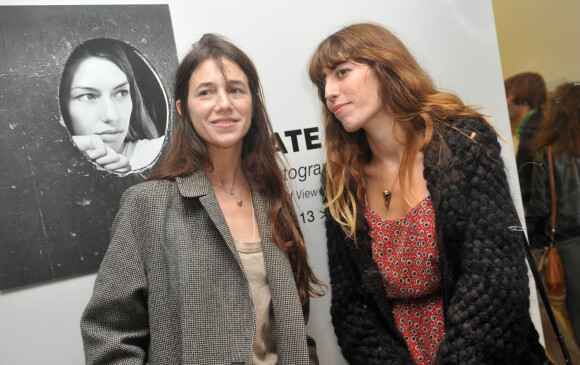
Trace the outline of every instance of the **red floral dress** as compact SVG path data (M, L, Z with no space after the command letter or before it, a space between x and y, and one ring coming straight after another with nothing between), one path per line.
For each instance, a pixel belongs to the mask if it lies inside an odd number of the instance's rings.
M429 194L403 218L385 221L365 204L365 216L369 224L372 241L372 256L382 274L387 296L391 304L395 322L406 342L412 357L417 364L433 364L444 335L444 323L438 248L436 243L435 220L432 198Z

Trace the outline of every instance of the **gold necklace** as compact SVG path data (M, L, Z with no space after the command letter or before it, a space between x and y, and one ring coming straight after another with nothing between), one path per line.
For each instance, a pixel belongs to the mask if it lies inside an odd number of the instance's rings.
M230 189L222 186L210 181L212 185L214 185L231 195L233 196L236 189L237 190L239 188L244 186L245 184L245 182L240 185L237 186ZM238 195L237 198L237 205L241 207L243 202L241 198L241 195Z
M376 164L374 164L375 172L381 187L383 197L385 205L388 209L391 196L392 196L392 192L395 185L399 178L400 172L400 167L399 165L399 170L390 188L387 190L384 189L380 176L377 169Z

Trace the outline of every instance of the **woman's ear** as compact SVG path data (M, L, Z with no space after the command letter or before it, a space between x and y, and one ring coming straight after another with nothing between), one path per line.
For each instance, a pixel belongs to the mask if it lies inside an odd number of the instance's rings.
M180 118L181 117L182 117L181 103L181 99L178 99L176 102L176 110Z

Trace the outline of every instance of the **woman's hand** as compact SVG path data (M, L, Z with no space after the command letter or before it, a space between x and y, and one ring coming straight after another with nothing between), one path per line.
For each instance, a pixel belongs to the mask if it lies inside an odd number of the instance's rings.
M84 153L94 162L105 169L117 172L126 172L132 170L127 157L114 151L111 147L107 146L98 135L84 135L82 136L72 136L72 140L79 150Z

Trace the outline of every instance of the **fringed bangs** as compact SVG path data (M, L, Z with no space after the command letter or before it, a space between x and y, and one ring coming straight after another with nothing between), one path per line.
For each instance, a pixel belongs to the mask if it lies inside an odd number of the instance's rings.
M326 100L324 95L325 81L326 76L323 69L333 69L342 63L345 62L351 58L352 51L349 51L339 39L331 36L321 43L314 53L310 60L308 73L310 78L318 89L320 99L324 104Z
M386 112L391 115L402 128L407 141L415 141L418 136L423 136L420 145L408 143L403 153L400 169L400 179L406 179L412 187L413 158L417 152L424 150L434 136L443 132L447 126L453 128L453 120L465 117L477 117L487 121L482 115L471 107L465 105L456 95L438 90L430 76L426 73L406 47L393 33L378 24L364 23L346 27L325 39L318 47L311 58L308 70L309 77L317 88L322 107L327 159L325 188L327 201L326 206L335 220L340 224L346 235L353 237L356 244L356 228L362 216L360 202L364 200L364 187L362 183L361 169L372 157L364 132L348 133L343 129L341 124L326 106L325 91L325 70L332 70L342 63L348 61L365 64L374 71L381 85L379 90ZM402 183L402 194L408 204L413 192L408 191Z

